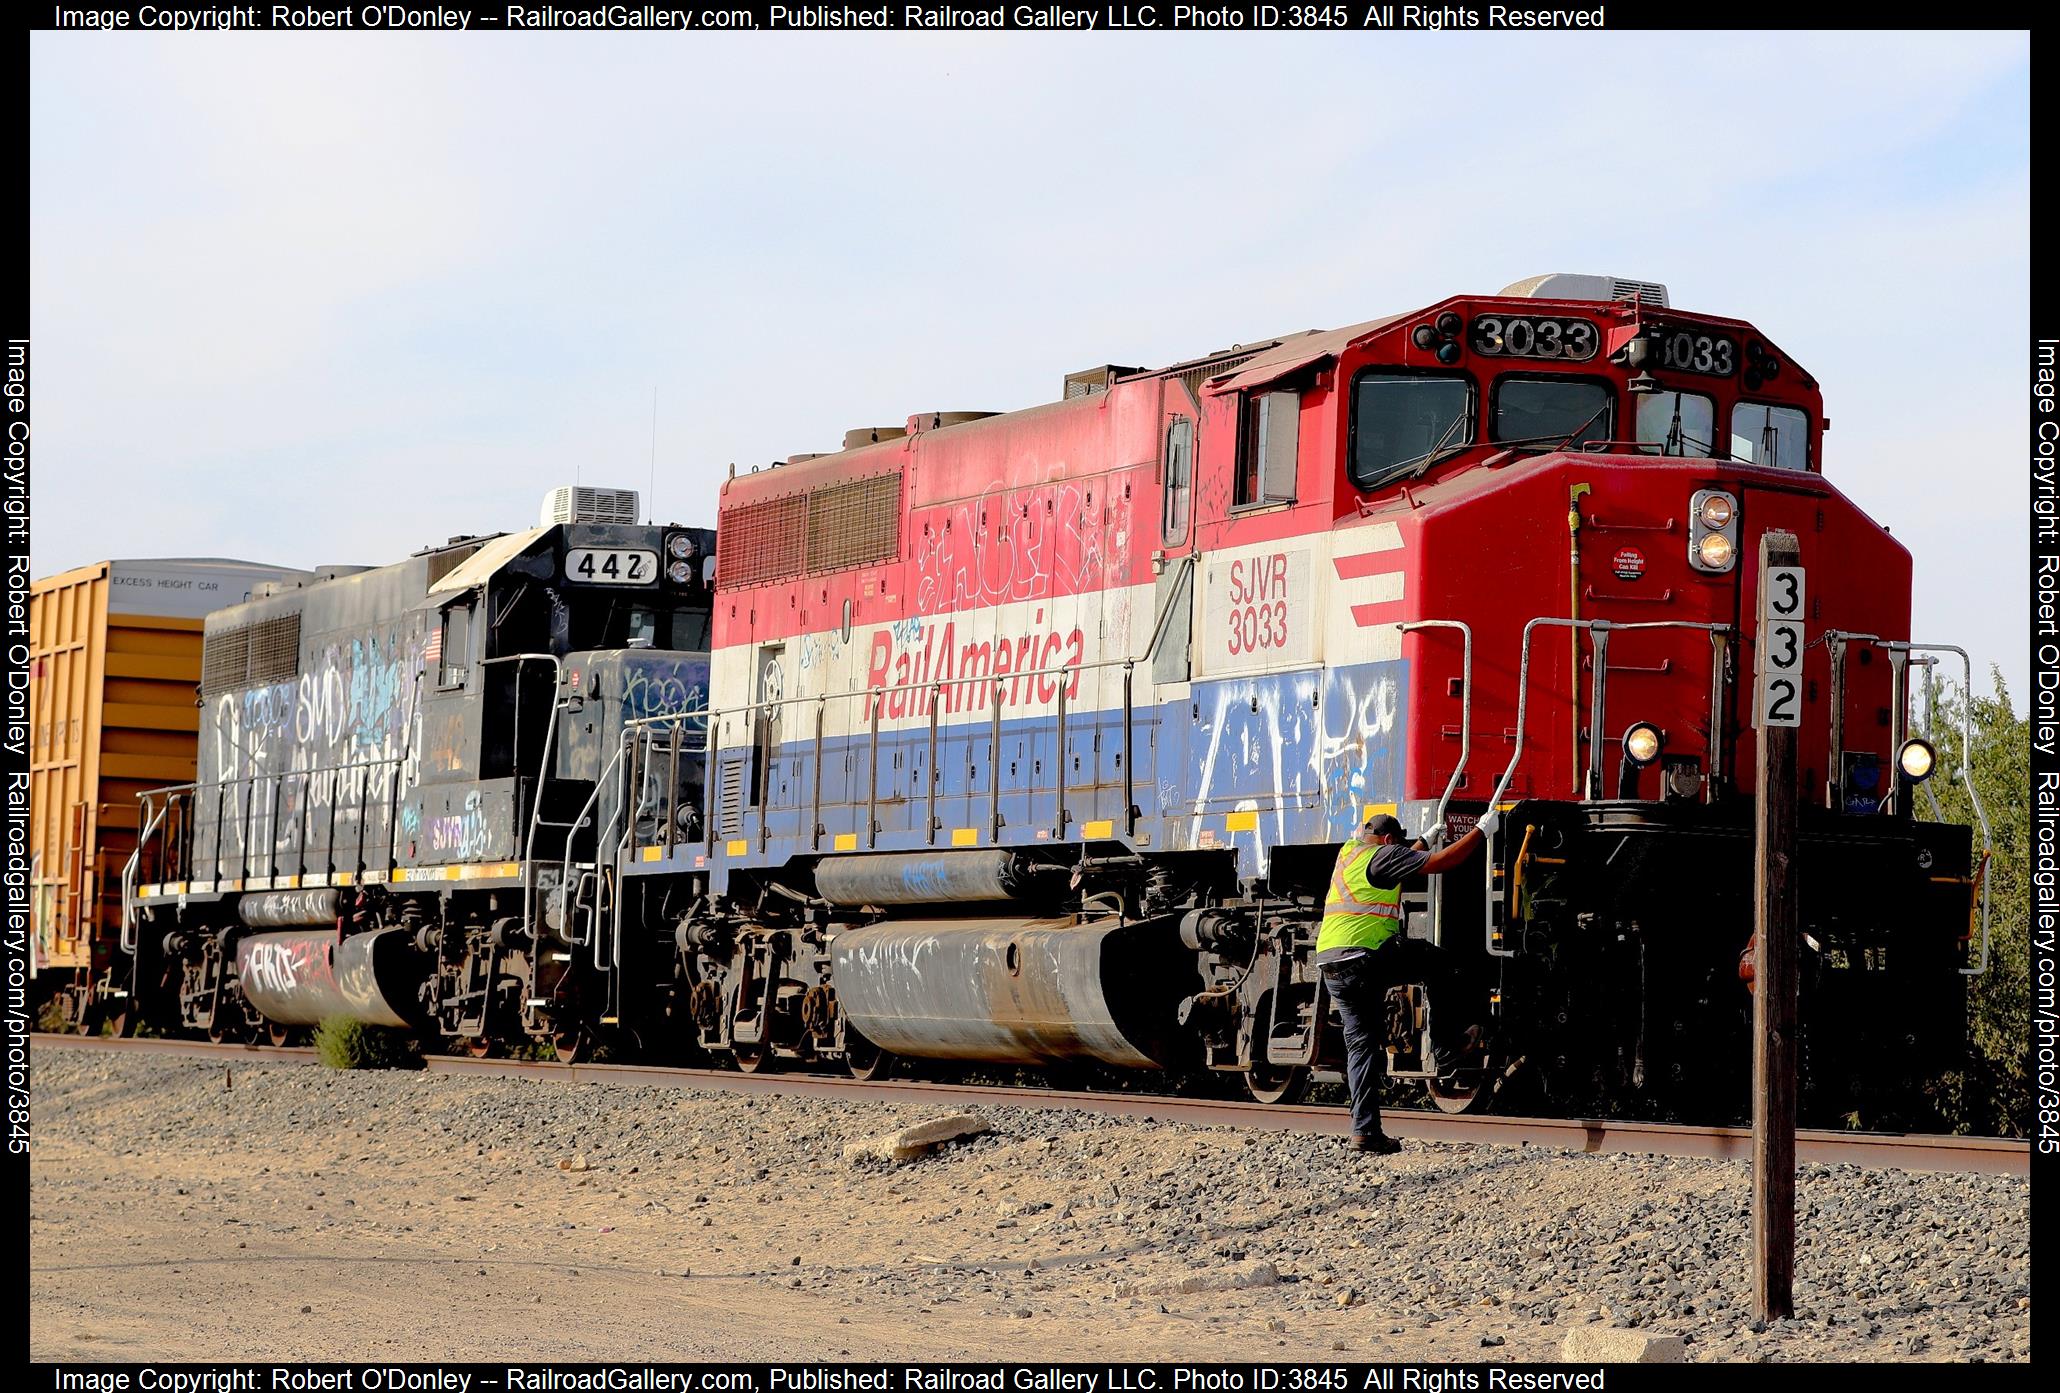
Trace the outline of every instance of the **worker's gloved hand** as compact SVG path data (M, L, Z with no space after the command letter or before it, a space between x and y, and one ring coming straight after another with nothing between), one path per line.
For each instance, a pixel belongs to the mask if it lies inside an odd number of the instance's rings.
M1492 807L1477 820L1476 827L1484 837L1495 835L1500 823L1500 812Z

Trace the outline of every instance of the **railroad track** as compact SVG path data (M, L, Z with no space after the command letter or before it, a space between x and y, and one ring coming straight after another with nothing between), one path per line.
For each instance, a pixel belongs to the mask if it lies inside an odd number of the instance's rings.
M803 1073L741 1074L733 1071L639 1065L524 1061L429 1055L425 1066L430 1073L530 1077L550 1081L852 1098L943 1106L975 1105L1065 1108L1123 1117L1322 1134L1343 1134L1350 1129L1346 1113L1332 1107L1284 1106L1143 1094L1062 1091L895 1080L869 1082ZM1750 1129L1607 1120L1461 1116L1392 1109L1383 1112L1388 1131L1403 1138L1601 1153L1635 1153L1722 1159L1750 1158ZM1796 1151L1799 1161L2028 1177L2029 1143L2005 1138L1800 1130ZM164 1054L223 1060L249 1059L314 1064L314 1051L307 1048L36 1034L35 1047Z

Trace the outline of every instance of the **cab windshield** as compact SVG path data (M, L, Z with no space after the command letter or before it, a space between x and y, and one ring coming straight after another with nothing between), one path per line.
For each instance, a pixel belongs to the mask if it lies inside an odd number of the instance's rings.
M1745 463L1801 471L1808 469L1808 442L1807 415L1801 409L1749 402L1738 402L1732 410L1730 452L1731 458Z
M1708 458L1714 452L1715 412L1713 398L1702 394L1671 391L1637 397L1636 439L1643 453Z
M1362 373L1354 382L1350 469L1354 485L1366 492L1428 466L1445 453L1472 443L1474 436L1474 394L1471 382L1461 377Z
M1505 377L1494 387L1490 439L1504 443L1577 446L1588 441L1607 441L1614 437L1613 423L1614 394L1609 384L1581 378L1557 376L1548 378Z

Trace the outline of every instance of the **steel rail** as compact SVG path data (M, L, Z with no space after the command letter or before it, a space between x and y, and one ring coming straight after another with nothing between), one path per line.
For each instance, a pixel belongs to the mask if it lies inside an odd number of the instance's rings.
M1318 1134L1346 1134L1351 1124L1344 1108L1276 1105L1146 1094L1066 1091L899 1080L871 1081L802 1073L742 1074L734 1071L643 1065L476 1059L464 1056L428 1056L426 1071L445 1075L519 1077L585 1084L623 1084L761 1095L780 1094L919 1104L1061 1108L1140 1119ZM1743 1160L1751 1153L1751 1129L1582 1118L1525 1118L1388 1109L1383 1118L1389 1132L1411 1140L1533 1147L1545 1150ZM2029 1147L2025 1140L1948 1135L1800 1130L1797 1135L1797 1158L1804 1162L2028 1177ZM241 1058L283 1063L315 1064L312 1049L172 1040L69 1036L34 1034L35 1047L164 1054L229 1061Z

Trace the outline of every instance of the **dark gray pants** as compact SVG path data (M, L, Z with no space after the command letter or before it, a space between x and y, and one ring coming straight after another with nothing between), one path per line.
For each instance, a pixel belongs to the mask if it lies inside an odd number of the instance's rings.
M1346 1073L1351 1102L1352 1131L1358 1135L1378 1135L1382 1129L1379 1098L1385 1071L1386 993L1391 986L1414 982L1424 984L1432 1002L1431 1024L1434 1046L1441 1051L1455 1048L1467 1022L1460 977L1450 955L1427 941L1398 936L1360 956L1321 966L1327 988L1338 1009L1346 1051Z

